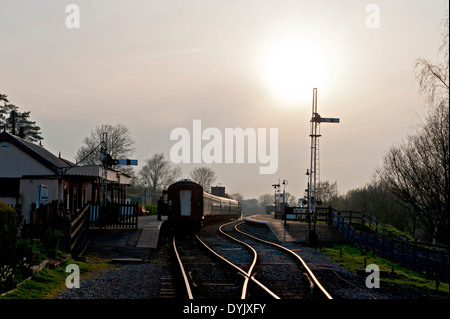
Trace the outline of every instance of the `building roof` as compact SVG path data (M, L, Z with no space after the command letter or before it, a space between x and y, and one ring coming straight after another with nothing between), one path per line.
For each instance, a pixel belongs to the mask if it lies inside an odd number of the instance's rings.
M0 135L0 142L6 142L10 143L14 145L56 173L60 175L62 168L67 168L71 166L70 161L60 158L56 156L44 148L44 147L25 140L17 136L8 133L4 130ZM71 164L74 165L74 163Z
M64 175L97 177L101 177L101 165L85 166L76 166L76 164L70 161L57 156L56 156L42 146L23 139L17 136L7 133L5 130L0 133L0 143L11 143L33 158L47 167L58 175ZM130 176L112 169L108 169L107 176L108 181L118 182L122 184L129 184Z

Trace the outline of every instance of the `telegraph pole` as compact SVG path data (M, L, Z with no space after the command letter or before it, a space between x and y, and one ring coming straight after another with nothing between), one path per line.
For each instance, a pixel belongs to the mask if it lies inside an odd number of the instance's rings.
M311 150L309 182L308 202L309 224L309 239L310 243L315 243L317 239L316 228L316 212L317 192L318 154L319 151L318 146L319 138L321 135L319 131L319 127L320 123L324 122L329 123L338 123L340 122L339 118L322 118L317 111L317 88L314 88L313 91L312 109L311 124L311 131L309 136L311 137ZM311 230L311 217L313 220L313 227Z

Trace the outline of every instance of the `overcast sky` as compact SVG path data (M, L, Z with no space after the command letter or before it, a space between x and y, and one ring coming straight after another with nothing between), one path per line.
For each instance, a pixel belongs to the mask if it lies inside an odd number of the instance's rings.
M193 120L201 120L202 129L217 128L224 136L225 128L266 129L268 146L270 128L278 128L278 170L273 174L259 174L260 161L246 163L180 164L185 178L195 166L207 165L216 171L219 182L231 193L240 193L249 199L273 191L271 184L287 178L289 183L286 190L297 197L303 197L307 182L305 173L310 164L310 120L313 87L318 87L318 113L323 117L339 117L340 124L321 124L320 175L322 180L337 181L339 193L367 184L388 147L399 142L416 127L424 113L423 102L417 93L413 67L416 59L422 57L435 61L440 43L440 22L446 9L446 0L391 0L387 1L337 0L308 1L304 0L191 0L187 1L115 0L39 0L1 0L0 6L0 91L22 111L31 111L31 117L42 129L45 148L72 161L83 139L98 125L122 123L129 128L136 143L134 158L139 160L138 171L147 159L157 152L163 152L170 161L170 151L176 141L170 140L170 133L177 128L185 128L193 135ZM80 12L80 28L68 28L66 6L72 3L78 5Z

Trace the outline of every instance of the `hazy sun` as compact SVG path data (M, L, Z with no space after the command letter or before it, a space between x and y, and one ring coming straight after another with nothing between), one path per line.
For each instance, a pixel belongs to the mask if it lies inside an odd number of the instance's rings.
M281 41L273 46L273 48L267 51L264 64L266 81L273 92L277 97L288 103L294 103L299 101L306 94L312 94L312 89L316 87L320 87L324 80L326 71L328 67L324 52L313 43L299 37L296 37Z

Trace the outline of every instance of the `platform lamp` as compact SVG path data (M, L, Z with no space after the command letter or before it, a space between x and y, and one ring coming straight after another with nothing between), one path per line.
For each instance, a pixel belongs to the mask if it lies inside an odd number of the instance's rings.
M144 181L144 205L146 205L147 193L147 181Z
M279 182L278 184L272 184L272 187L274 187L274 194L275 192L274 197L274 218L276 218L277 210L277 188L278 190L280 186Z
M310 173L309 169L306 169L306 175L308 179L307 185L307 189L305 189L306 194L304 202L306 202L307 207L307 211L308 227L309 234L311 231L311 219L309 206L310 204L309 198L310 199L309 195L310 193L310 186L309 179Z
M284 217L284 225L286 228L287 220L286 212L285 201L285 188L287 184L288 186L288 182L287 180L283 180L282 184L283 186L283 206L282 210Z

